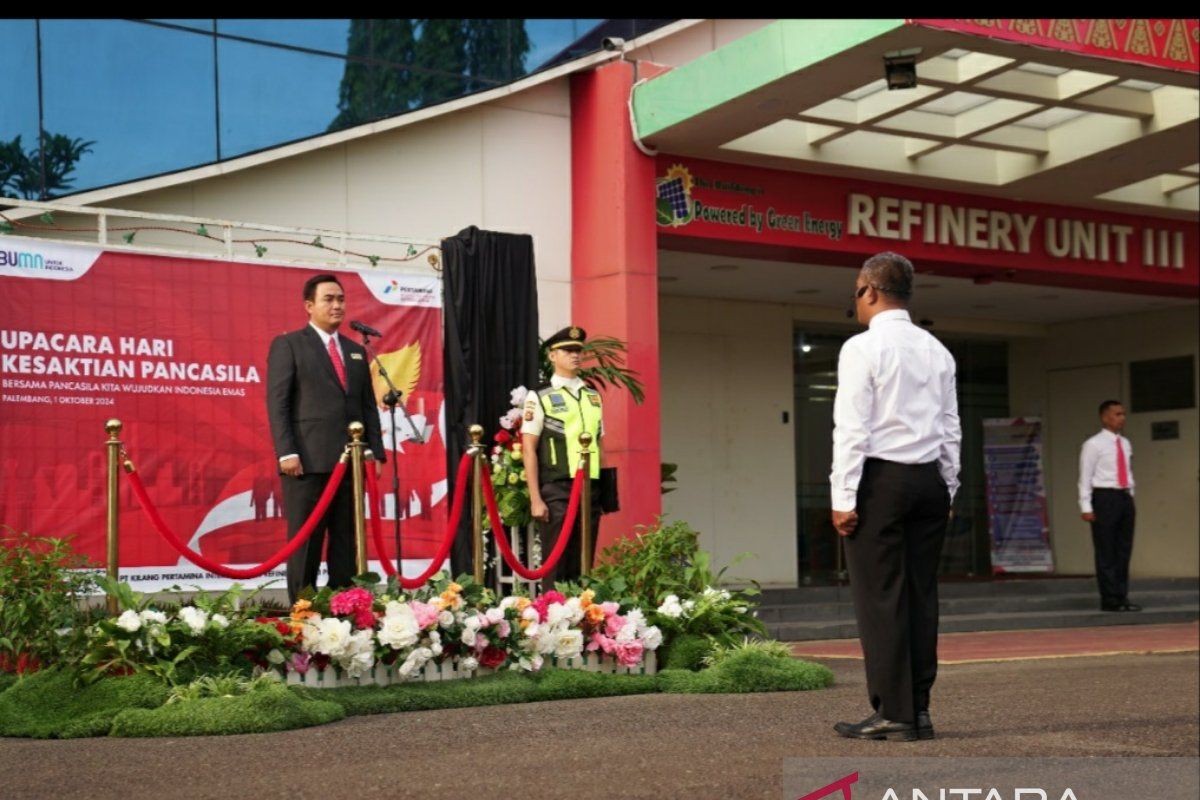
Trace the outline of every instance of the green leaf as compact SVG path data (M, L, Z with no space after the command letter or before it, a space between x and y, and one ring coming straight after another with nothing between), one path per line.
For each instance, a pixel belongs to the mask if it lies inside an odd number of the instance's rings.
M14 230L12 224L5 220L0 220L0 233L7 234L11 234Z
M407 250L407 257L412 257L416 256L418 251L415 246L410 244Z
M196 234L200 236L207 237L210 235L205 225L201 224L196 230Z
M377 267L380 257L376 255L368 255L366 258L370 263L372 267Z
M257 257L262 258L268 249L266 246L255 243L257 244L254 245Z
M43 223L47 224L52 225L56 224L55 220L51 211L45 211L39 218Z
M319 234L310 244L315 247L320 248L324 248L325 246Z
M136 235L136 231L132 231L123 235L122 238L126 244L132 244Z

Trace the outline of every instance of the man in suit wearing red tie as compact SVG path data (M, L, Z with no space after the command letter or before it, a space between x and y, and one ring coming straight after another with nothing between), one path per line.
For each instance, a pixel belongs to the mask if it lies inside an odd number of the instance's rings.
M280 471L289 539L295 536L313 511L348 440L347 425L357 420L365 426L365 441L376 457L377 475L384 457L380 426L365 349L336 333L345 316L345 293L336 276L322 273L304 283L303 297L310 324L299 330L280 335L272 341L268 355L267 386L268 415ZM352 492L349 479L343 481L326 514L304 547L300 547L287 562L288 597L294 602L302 588L315 586L327 537L330 587L350 586L355 567Z
M1132 445L1122 434L1126 419L1125 407L1117 400L1106 400L1098 407L1103 430L1084 442L1080 457L1079 499L1082 519L1091 524L1097 580L1101 597L1101 610L1116 612L1137 612L1142 608L1128 600L1128 574L1134 534L1135 508L1133 499L1134 481L1131 467Z

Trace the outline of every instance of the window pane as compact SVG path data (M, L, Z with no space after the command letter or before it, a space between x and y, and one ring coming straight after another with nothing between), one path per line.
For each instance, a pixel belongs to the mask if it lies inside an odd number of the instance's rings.
M213 30L213 25L214 19L154 19L149 21L185 27L211 34Z
M594 19L531 19L524 22L530 41L530 51L525 61L526 72L534 72L564 51L573 43L597 25L602 20Z
M347 19L217 19L218 33L236 35L266 41L340 54L346 54L351 20Z
M222 157L226 158L327 132L338 115L338 95L347 64L344 59L321 56L229 40L217 40L220 71L221 144Z
M36 56L36 29L33 20L2 20L0 24L0 75L5 75L5 86L0 104L0 196L35 198L41 195L40 160L37 156L38 138L38 122Z
M213 51L211 38L132 22L113 20L42 20L44 108L45 133L61 136L63 145L91 142L90 150L79 157L74 173L61 181L47 175L49 195L59 195L212 162L216 159L216 140Z

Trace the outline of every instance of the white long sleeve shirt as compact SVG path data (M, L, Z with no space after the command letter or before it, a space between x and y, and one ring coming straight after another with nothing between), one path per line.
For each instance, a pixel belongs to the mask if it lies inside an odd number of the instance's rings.
M833 463L830 477L832 509L844 512L856 509L858 487L867 457L907 464L936 462L953 498L959 487L961 429L955 385L956 366L952 355L934 336L912 323L908 311L897 309L879 313L871 319L868 330L849 339L841 349L838 368L838 386L834 404Z
M1132 467L1132 446L1128 439L1105 429L1086 440L1080 451L1079 503L1082 513L1092 513L1092 490L1096 488L1121 489L1118 481L1116 441L1119 437L1125 456L1128 480L1128 488L1132 496L1134 492L1134 481Z

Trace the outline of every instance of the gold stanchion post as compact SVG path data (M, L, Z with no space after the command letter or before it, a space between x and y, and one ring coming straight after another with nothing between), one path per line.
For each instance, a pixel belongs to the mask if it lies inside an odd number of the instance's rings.
M109 438L106 443L107 453L107 492L106 547L107 575L110 580L115 581L119 579L119 475L122 443L119 437L124 425L117 419L110 419L104 425ZM109 594L106 601L108 614L115 616L119 610L116 595Z
M482 474L484 454L484 449L481 443L484 431L481 425L475 424L470 426L469 433L471 440L471 451L473 455L472 486L473 573L474 581L482 585L484 578L483 515Z
M356 574L360 575L367 572L367 556L364 493L364 450L365 444L363 440L365 429L362 423L356 421L349 424L348 431L351 438L350 446L351 454L354 529L355 541Z
M590 466L592 457L591 448L593 437L589 432L585 431L579 437L582 452L581 463L584 478L580 508L581 519L581 575L586 576L590 575L592 564L592 540L595 533L592 529L591 508L592 501L591 492Z

